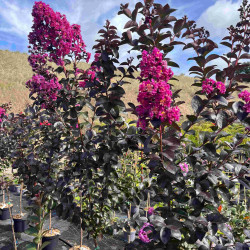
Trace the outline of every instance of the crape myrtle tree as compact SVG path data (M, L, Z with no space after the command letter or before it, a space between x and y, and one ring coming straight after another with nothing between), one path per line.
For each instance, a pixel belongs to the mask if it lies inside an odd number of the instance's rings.
M239 182L249 189L249 182L244 178L248 171L247 167L249 155L249 141L242 143L245 138L249 138L249 129L250 123L249 116L250 94L248 90L243 90L248 87L241 84L242 79L250 77L245 74L236 74L237 70L245 68L246 64L241 63L242 59L249 59L249 27L250 7L247 1L243 1L239 10L240 14L240 20L235 27L228 27L229 35L223 38L221 44L230 48L227 54L221 56L213 52L219 46L211 40L209 32L203 28L197 28L195 21L189 21L186 16L178 20L170 14L176 11L167 4L163 6L151 0L145 0L144 4L139 1L132 12L127 5L122 5L119 13L127 16L128 20L124 28L128 29L123 33L122 43L131 45L131 50L136 50L143 53L137 57L141 60L137 67L140 72L140 82L138 100L140 105L133 110L138 116L138 125L142 130L136 135L144 142L143 153L143 161L149 167L152 178L151 191L153 201L162 201L166 205L156 209L157 214L149 217L150 222L147 226L152 234L141 231L141 239L150 245L159 242L159 246L165 245L167 249L177 248L195 244L202 249L208 249L213 245L220 249L224 247L243 247L247 245L242 242L235 242L226 223L228 219L217 210L223 199L230 207L235 191L235 183ZM178 102L174 101L178 94L179 90L172 94L171 85L166 82L173 76L167 66L179 66L166 56L177 46L184 45L183 50L190 48L194 49L194 57L188 58L198 64L190 68L190 74L195 74L195 81L193 85L201 88L194 96L191 104L195 114L187 116L180 129L176 123L179 117ZM193 125L203 121L209 121L213 123L211 127L213 132L205 132L200 134L200 144L196 146L185 138L185 134L194 134ZM236 122L241 123L245 128L245 133L236 135L232 143L218 144L219 139L228 135L223 129ZM219 58L228 63L226 68L220 70L211 62ZM239 97L242 101L233 101L235 94ZM239 162L239 154L244 155L243 161ZM137 20L138 13L144 17ZM180 147L180 142L184 143L185 147ZM229 170L231 175L225 174Z
M82 60L89 61L90 53L86 52L84 43L80 33L80 26L69 24L65 16L55 12L47 5L42 2L36 2L32 12L34 20L32 31L29 35L30 49L30 55L28 59L34 73L33 77L25 84L31 90L30 97L34 101L33 106L26 110L29 121L29 127L23 126L23 134L26 138L25 151L17 151L15 156L20 155L14 165L32 195L37 197L36 205L32 209L36 216L30 218L35 222L39 222L35 228L30 228L27 232L35 236L33 246L41 247L41 240L43 232L43 224L49 211L56 207L57 214L64 219L74 217L73 221L79 221L79 215L82 219L82 228L87 231L93 238L97 247L97 237L105 233L113 217L113 210L118 208L123 202L127 202L126 196L116 186L119 176L116 170L121 167L119 157L128 150L128 146L124 138L127 132L124 119L121 115L125 110L125 105L121 99L125 92L122 87L125 78L132 77L133 67L122 70L123 74L118 81L114 81L119 48L120 40L116 33L116 28L107 21L103 29L99 31L101 38L94 47L96 51L95 59L88 70L78 69L78 63ZM81 192L84 212L80 213L74 194ZM135 200L138 204L139 199L136 195L138 188L128 190L131 198L131 191L135 196ZM130 138L130 149L137 142ZM67 65L73 66L73 70L67 69ZM58 79L58 74L63 74L62 78Z
M17 142L12 154L15 160L14 165L32 195L37 197L36 205L32 209L36 216L31 218L38 224L27 232L35 236L33 245L40 248L43 229L43 223L50 210L56 207L57 214L64 219L72 218L76 221L82 218L82 228L92 235L97 247L97 238L105 233L112 220L113 212L129 199L138 204L142 200L146 200L149 191L152 201L164 203L148 219L137 214L131 219L132 226L143 226L138 236L146 243L145 248L159 247L169 249L198 245L202 249L210 248L214 244L220 249L228 245L243 244L234 242L232 234L226 225L227 219L218 210L222 200L230 205L236 181L249 188L246 178L249 142L242 143L249 135L249 93L240 82L247 77L235 72L245 67L241 60L249 59L249 4L244 0L240 9L240 21L236 27L230 27L228 36L224 38L222 44L231 49L226 55L219 56L213 52L218 46L209 37L209 32L202 28L197 28L194 21L189 21L186 16L178 20L172 14L175 10L168 5L163 6L151 0L136 3L134 11L128 10L128 4L122 5L119 14L125 14L129 19L125 26L126 31L121 38L117 35L117 29L108 20L103 29L99 30L100 37L93 49L96 53L89 69L80 69L79 64L82 60L89 62L90 57L82 38L79 25L70 25L65 16L53 11L50 7L42 2L36 2L32 12L34 23L29 37L30 49L29 62L35 75L26 83L31 92L29 97L35 101L26 111L25 117L19 116L16 123L9 123ZM169 80L174 78L170 66L175 67L179 65L167 57L175 46L183 46L183 49L193 48L195 55L189 59L198 64L190 68L190 72L196 75L195 86L201 87L192 100L193 115L188 115L186 120L179 127L180 111L178 107L182 102L176 100L181 89L174 92ZM119 188L122 171L115 171L121 167L119 159L128 150L141 152L141 162L150 170L150 174L141 185L127 190ZM139 106L129 103L129 110L121 99L125 94L123 87L132 77L135 70L140 70L138 100ZM212 132L200 133L200 146L196 146L185 138L185 134L195 134L191 126L203 121L212 121ZM228 135L222 130L235 122L240 122L246 129L244 134L237 134L232 143L217 144L218 140ZM139 64L134 66L131 58L124 62L119 62L119 48L125 44L131 45L131 49L139 52ZM127 123L122 115L126 111L131 111L138 116L137 127ZM211 64L213 60L219 58L227 62L228 66L221 71ZM80 212L74 198L80 191L82 199L84 212ZM242 101L232 101L233 94L237 94ZM238 158L240 152L246 164L239 163ZM138 12L142 17L139 21ZM232 172L227 176L226 171Z

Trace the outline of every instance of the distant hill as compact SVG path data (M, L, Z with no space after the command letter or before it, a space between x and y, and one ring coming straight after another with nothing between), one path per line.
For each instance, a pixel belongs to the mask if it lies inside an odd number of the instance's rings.
M27 60L29 54L17 52L13 52L6 50L0 50L0 104L12 101L12 112L16 113L22 111L27 104L31 103L31 100L29 98L29 91L25 86L25 82L31 78L33 73L29 64ZM194 78L183 75L178 76L174 76L180 81L169 81L174 85L174 89L182 89L180 96L181 96L180 100L184 100L186 103L180 106L181 111L183 115L192 113L190 105L192 97L198 88L196 87L191 87L192 83L194 82ZM124 103L131 102L137 105L137 100L136 100L138 92L139 84L138 80L130 80L131 84L124 85L127 94L124 99ZM89 66L85 63L81 63L80 68L86 69Z

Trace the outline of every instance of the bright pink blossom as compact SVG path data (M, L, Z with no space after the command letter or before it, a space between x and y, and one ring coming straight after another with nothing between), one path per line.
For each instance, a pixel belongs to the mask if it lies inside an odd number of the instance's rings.
M153 230L147 230L147 231L144 229L148 228L153 227L153 225L149 223L145 223L141 229L140 230L138 235L141 240L145 243L149 243L151 240L150 238L149 240L148 234L153 232L151 231Z
M145 130L150 120L158 119L162 122L167 122L171 125L173 121L178 121L180 116L180 111L178 107L172 107L172 92L168 83L168 80L174 75L171 69L167 67L167 62L163 60L163 56L161 52L156 48L154 48L151 53L144 51L142 53L142 60L140 64L141 73L140 76L141 83L139 87L139 93L137 99L140 104L136 110L138 114L139 119L138 120L137 126Z
M0 107L0 124L3 120L3 118L6 114L6 110L4 108Z
M149 215L155 214L154 213L155 210L154 207L149 207L147 212L148 214Z
M33 22L32 31L29 35L29 42L33 47L34 50L47 51L49 56L50 60L54 62L58 65L64 65L64 59L66 55L70 55L79 61L84 55L88 60L90 56L86 54L85 45L82 38L80 26L75 24L70 25L66 18L66 16L54 11L50 6L40 1L39 2L35 2L32 13L34 24Z
M40 122L41 127L42 125L47 126L53 125L47 121L49 120L45 120L44 122Z
M226 92L226 88L224 83L220 82L216 82L215 80L211 79L206 79L206 80L202 82L202 92L207 94L208 95L218 90L218 91L220 94L224 94Z
M248 113L250 113L250 92L247 90L242 91L241 93L239 93L238 97L245 101L246 102L244 106L243 105L244 110Z
M58 78L54 76L54 77L50 79L46 79L44 76L38 74L34 75L33 75L32 79L26 82L26 86L30 89L31 93L37 93L40 97L44 99L45 103L45 104L41 105L44 107L42 108L45 108L52 103L51 102L56 100L58 91L62 88L61 84L59 84L58 79Z
M180 163L179 165L182 171L184 176L188 173L189 169L189 167L187 163L182 163L184 164Z

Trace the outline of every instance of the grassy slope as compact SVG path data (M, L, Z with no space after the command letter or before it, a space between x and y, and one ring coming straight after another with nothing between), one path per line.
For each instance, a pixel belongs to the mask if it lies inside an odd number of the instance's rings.
M0 104L12 101L12 112L16 113L21 111L25 108L26 104L31 103L28 96L29 92L25 86L25 82L31 78L32 74L31 68L28 63L27 59L28 55L24 53L15 52L11 52L6 50L0 50ZM174 85L174 89L182 89L180 96L180 100L185 100L186 103L181 105L180 108L183 115L187 114L192 113L190 105L192 97L197 88L191 86L194 80L194 78L183 75L175 77L180 81L170 81ZM138 93L139 82L136 80L132 80L130 78L131 84L124 85L127 94L124 99L124 103L131 102L137 104L136 98ZM88 66L86 64L82 63L79 68L85 68Z

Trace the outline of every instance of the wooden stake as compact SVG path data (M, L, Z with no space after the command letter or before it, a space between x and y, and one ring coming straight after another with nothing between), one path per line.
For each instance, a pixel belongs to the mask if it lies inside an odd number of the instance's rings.
M14 249L17 250L16 241L15 233L14 229L13 220L12 214L10 206L11 202L10 204L10 198L9 193L7 190L8 200L8 205L7 203L8 206L11 220L11 224L13 236L14 244Z
M20 214L22 217L22 196L23 186L23 182L21 183L20 192Z
M148 205L150 208L150 193L148 191Z
M4 170L3 172L2 180L2 184L3 198L3 204L5 204L5 191L4 180L4 176L3 178L4 174Z
M52 234L52 227L51 223L52 219L51 216L52 218L51 214L52 214L50 209L49 216L49 229L51 232L51 236Z
M80 247L82 247L82 240L83 236L82 221L82 217L80 218L81 230L81 236L80 243ZM80 211L82 214L82 193L80 193Z

